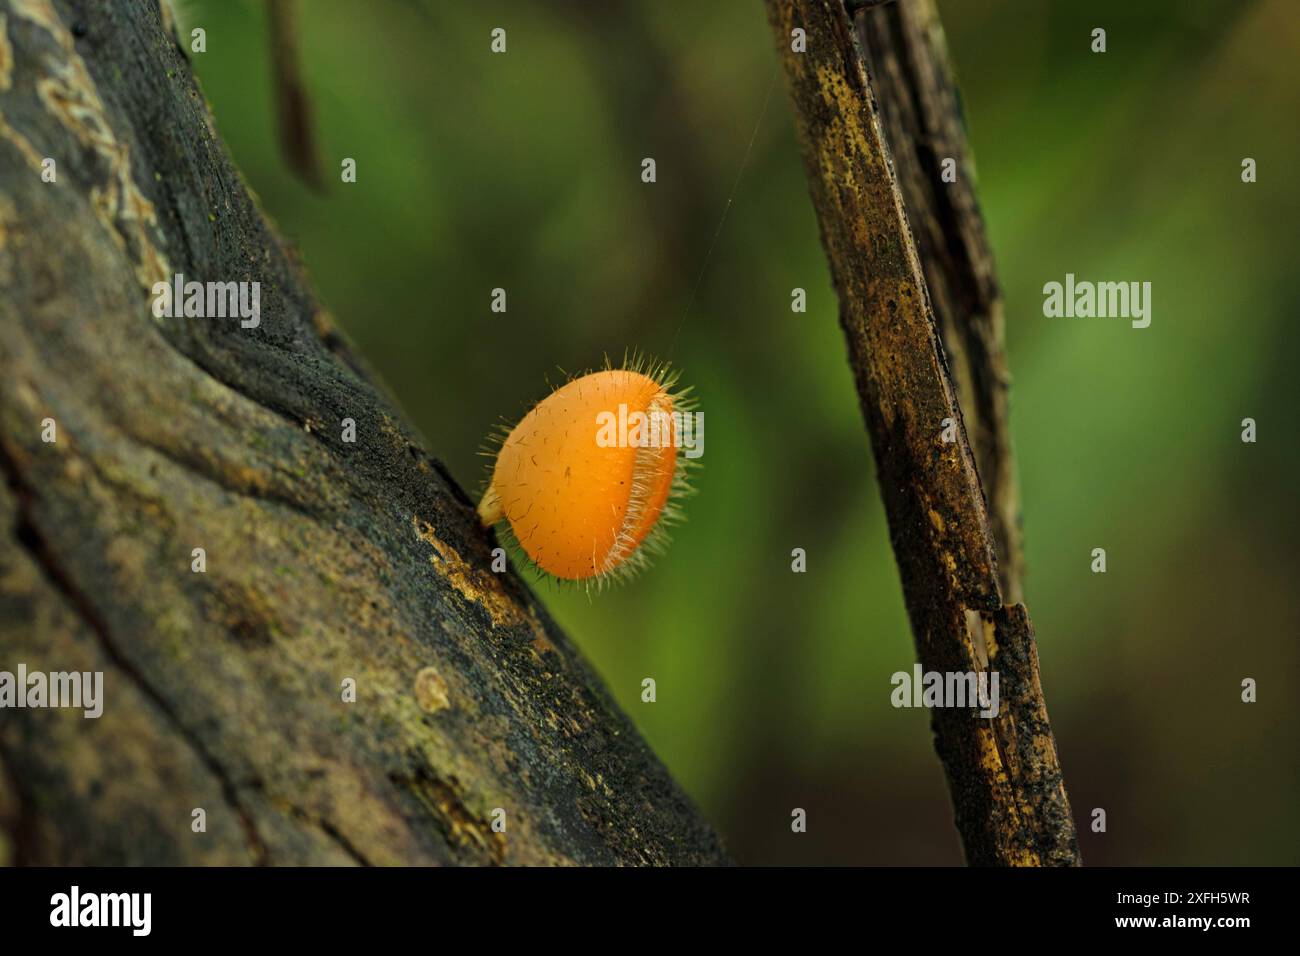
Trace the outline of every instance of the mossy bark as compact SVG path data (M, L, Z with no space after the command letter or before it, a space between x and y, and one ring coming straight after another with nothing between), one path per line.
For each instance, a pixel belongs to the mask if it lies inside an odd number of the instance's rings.
M228 160L182 51L155 1L0 0L0 552L0 669L105 672L104 716L92 721L69 709L0 711L0 858L26 864L724 863L719 842L572 645L515 574L491 572L493 540L478 525L473 505L349 347ZM243 329L236 319L154 319L149 289L178 272L190 279L261 282L261 325ZM57 160L57 182L41 181L43 158ZM193 809L206 810L206 832L192 830ZM356 422L356 443L342 441L344 418ZM206 571L192 571L194 548L206 551ZM42 441L43 420L54 420L58 440ZM341 699L346 678L356 681L356 702Z

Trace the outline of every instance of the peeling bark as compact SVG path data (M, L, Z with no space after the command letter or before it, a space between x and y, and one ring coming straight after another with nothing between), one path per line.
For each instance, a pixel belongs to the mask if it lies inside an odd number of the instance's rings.
M0 712L0 856L26 864L589 864L726 862L719 842L575 649L516 575L490 572L492 541L479 528L472 505L339 333L225 156L186 60L153 1L0 0L0 542L0 669L105 672L105 713L96 721L66 710L31 709ZM177 272L199 280L261 282L262 323L252 330L225 319L154 319L149 289ZM40 181L41 159L57 159L57 183ZM207 573L191 572L191 549L206 549ZM340 682L356 679L357 703L341 702ZM191 810L206 809L207 832L191 832ZM356 420L356 444L341 442L342 419ZM40 440L44 418L57 422L57 442ZM494 809L505 810L506 832L492 829Z
M924 178L925 172L910 167L926 140L901 145L897 159L910 165L899 174L887 148L883 119L843 0L765 0L792 98L813 202L840 303L841 321L870 438L919 661L928 672L998 671L1004 703L995 719L979 718L973 709L935 708L931 719L967 858L971 864L1068 865L1079 863L1077 839L1041 689L1033 630L1026 609L1015 600L1019 580L1000 581L996 540L976 462L934 313L917 242L909 224L900 180ZM972 318L996 296L990 268L970 280L985 298L947 312L959 342L968 347L962 362L1001 383L992 393L1004 402L1005 371L989 364L993 351L968 348L985 333ZM898 71L890 94L931 89L933 60L917 60L915 44L875 55ZM940 232L927 231L932 258L943 241L972 253L969 238L946 235L955 221L971 226L971 210L943 214L922 207L923 222L935 218ZM979 421L993 433L1005 424L1004 406L984 414L978 387L972 389ZM948 281L949 265L936 259L931 267L949 297L966 286ZM798 27L806 32L806 52L795 51L791 32ZM925 117L953 108L952 99L926 105ZM920 16L873 9L864 16ZM944 442L945 424L955 425L956 441ZM943 56L941 44L925 47L930 58ZM922 183L912 191L922 197L936 188ZM900 119L894 126L908 136L909 124ZM904 116L898 103L884 115Z

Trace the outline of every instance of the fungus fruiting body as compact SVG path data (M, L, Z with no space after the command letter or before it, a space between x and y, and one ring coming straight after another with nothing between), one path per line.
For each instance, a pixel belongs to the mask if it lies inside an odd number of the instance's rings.
M538 569L559 579L599 584L638 571L665 542L663 527L677 517L676 501L686 490L686 464L678 455L682 415L689 414L685 392L672 392L676 380L664 368L633 363L630 367L608 368L574 378L537 403L499 442L489 485L477 510L485 527L505 520L520 547Z

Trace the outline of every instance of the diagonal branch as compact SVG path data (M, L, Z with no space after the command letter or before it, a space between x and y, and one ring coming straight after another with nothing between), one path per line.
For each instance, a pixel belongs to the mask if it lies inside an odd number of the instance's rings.
M1005 602L998 569L997 543L954 383L939 334L919 252L904 209L904 198L886 143L881 116L843 0L766 0L791 94L814 206L841 307L841 321L870 438L919 660L926 670L948 673L986 670L999 673L1002 706L995 718L984 719L968 708L937 708L932 712L936 747L945 770L967 859L971 864L1066 865L1079 863L1077 839L1040 685L1033 630L1023 604ZM804 53L791 40L796 27L807 35Z
M499 573L468 498L345 341L230 160L167 17L170 5L147 0L94 3L0 0L0 669L102 674L103 713L87 721L47 706L7 709L0 721L0 861L50 865L719 864L728 860L718 838L647 745L580 652L514 572ZM178 275L197 281L258 283L261 324L152 312L152 286ZM458 397L447 382L429 381L451 403ZM202 808L207 829L193 830L192 811Z
M945 352L959 392L965 424L988 502L1004 600L1022 601L1023 561L1020 528L1020 506L1008 419L1009 373L1004 349L1003 310L993 259L973 185L974 173L959 96L947 55L942 28L933 0L911 0L866 11L858 17L858 33L876 94L883 128L924 272ZM953 159L954 181L943 180L945 159Z

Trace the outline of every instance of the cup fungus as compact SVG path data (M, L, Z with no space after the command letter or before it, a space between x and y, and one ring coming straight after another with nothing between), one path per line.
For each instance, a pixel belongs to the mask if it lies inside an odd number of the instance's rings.
M679 516L677 503L687 490L685 460L679 460L678 449L682 419L691 404L684 391L673 392L676 379L665 367L634 362L630 366L600 370L574 378L537 403L517 425L500 435L490 482L477 510L484 527L505 520L520 548L538 569L558 579L600 584L635 573L666 545L665 527Z

